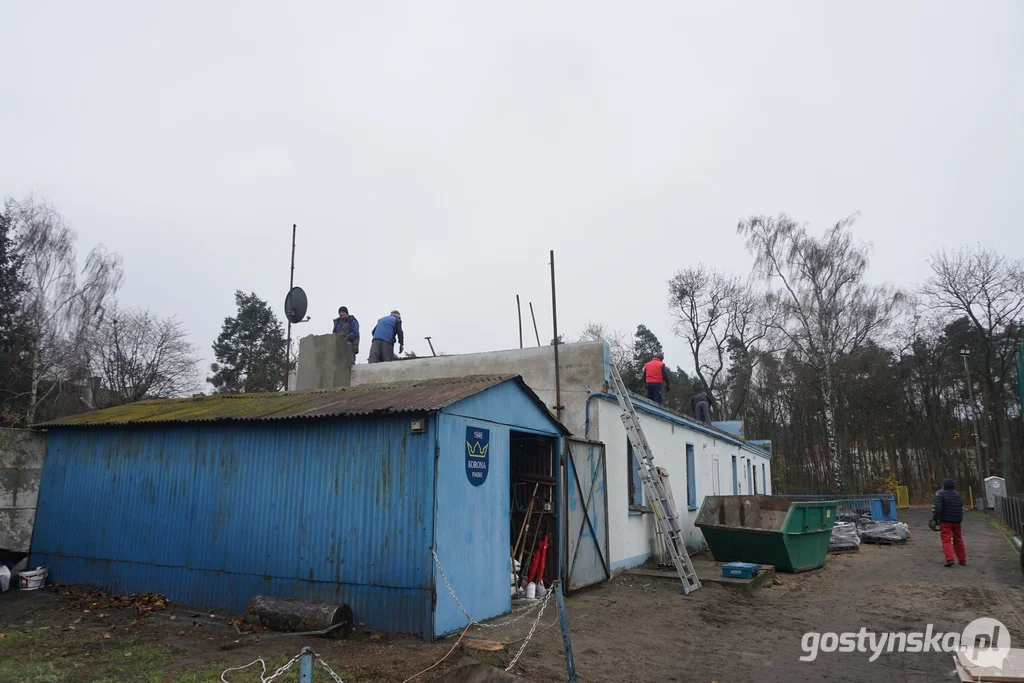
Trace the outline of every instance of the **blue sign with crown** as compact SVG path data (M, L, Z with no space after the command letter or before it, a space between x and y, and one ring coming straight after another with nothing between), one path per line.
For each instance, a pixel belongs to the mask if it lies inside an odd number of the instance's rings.
M481 486L487 478L488 470L489 430L477 427L469 426L466 432L466 474L469 481L473 486Z

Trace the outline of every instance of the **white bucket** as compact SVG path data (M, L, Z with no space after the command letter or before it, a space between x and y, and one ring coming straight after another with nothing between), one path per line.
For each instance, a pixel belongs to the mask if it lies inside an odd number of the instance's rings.
M35 590L41 588L45 583L47 576L49 570L45 567L38 567L34 570L26 571L19 573L19 585L21 590Z
M11 574L9 569L4 565L0 565L0 592L5 592L9 589L10 583Z
M526 599L532 600L537 598L536 593L537 587L535 583L532 582L527 585L526 590Z

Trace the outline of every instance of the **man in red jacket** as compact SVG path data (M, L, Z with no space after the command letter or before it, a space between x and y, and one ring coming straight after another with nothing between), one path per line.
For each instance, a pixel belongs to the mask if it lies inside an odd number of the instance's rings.
M659 403L663 403L663 390L670 391L670 377L668 369L663 360L663 354L657 353L649 362L644 365L644 375L647 392L647 398Z

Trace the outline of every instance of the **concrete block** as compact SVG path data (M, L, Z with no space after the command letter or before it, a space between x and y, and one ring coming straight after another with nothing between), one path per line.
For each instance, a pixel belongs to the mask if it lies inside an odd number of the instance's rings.
M0 549L18 552L29 552L45 454L45 434L26 430L0 429Z
M300 340L299 358L295 388L299 391L345 387L350 385L353 362L351 347L347 340L341 335L328 334L324 335L310 335Z

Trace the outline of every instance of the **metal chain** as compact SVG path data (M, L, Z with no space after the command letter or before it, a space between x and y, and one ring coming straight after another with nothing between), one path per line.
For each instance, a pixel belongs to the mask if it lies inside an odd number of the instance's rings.
M221 681L226 682L224 675L230 671L241 670L260 662L264 670L260 673L261 683L271 683L288 670L300 659L303 653L301 651L289 661L282 666L269 677L265 677L266 671L266 664L262 659L258 659L242 667L232 668L228 669L221 674ZM331 668L323 658L317 652L310 650L311 653L332 678L337 683L344 683L343 679L335 672Z
M300 659L301 652L296 655L289 661L272 674L269 678L261 678L262 683L270 683L287 671L292 665Z
M518 622L530 614L544 603L537 601L530 607L511 619L495 623L482 623L474 619L463 606L453 589L445 573L435 550L432 547L432 555L438 570L451 596L461 611L471 624L484 628L498 628L510 625Z
M337 683L344 683L341 677L336 673L330 667L319 654L314 651L313 654L316 659L319 663L327 672L333 679Z
M535 632L547 605L551 598L553 591L548 593L541 605L541 609L521 647L505 670L507 672L511 671L518 661L528 645Z

